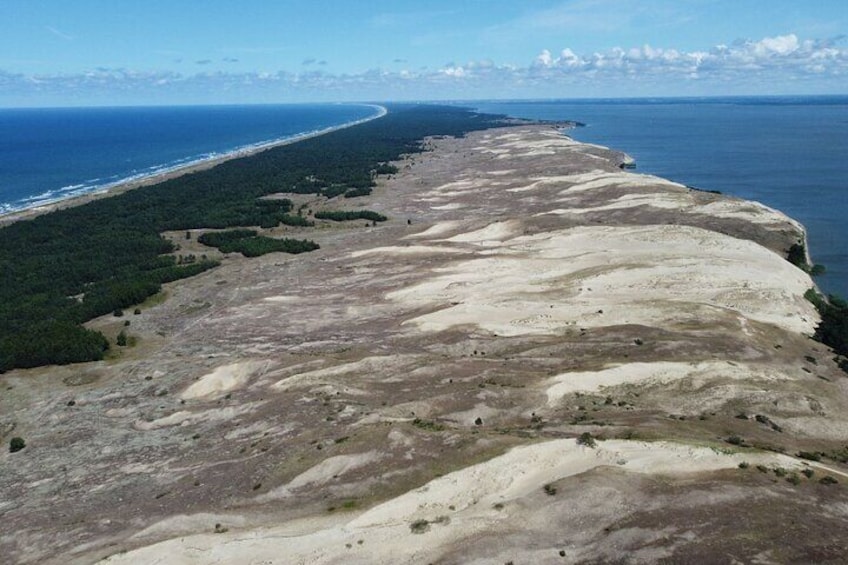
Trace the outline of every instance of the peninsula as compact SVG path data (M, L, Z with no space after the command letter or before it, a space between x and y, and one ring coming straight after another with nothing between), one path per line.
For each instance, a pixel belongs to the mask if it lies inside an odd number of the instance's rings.
M124 329L134 345L115 348L100 361L15 370L0 375L0 419L4 440L20 435L26 447L0 455L0 553L15 563L443 563L840 562L848 549L848 380L831 348L813 339L821 316L808 297L815 283L785 257L805 237L802 225L774 209L624 169L632 161L622 152L574 141L557 124L501 123L494 119L463 131L428 136L374 176L373 190L347 199L340 194L275 192L262 198L285 198L313 224L238 225L272 237L314 241L319 248L299 255L269 253L253 258L209 249L195 235L213 226L193 226L190 240L174 227L166 235L181 246L171 255L207 253L217 263L189 277L167 283L133 315L94 317L84 327L109 337ZM320 211L373 212L388 220L321 220ZM338 132L347 135L391 117Z

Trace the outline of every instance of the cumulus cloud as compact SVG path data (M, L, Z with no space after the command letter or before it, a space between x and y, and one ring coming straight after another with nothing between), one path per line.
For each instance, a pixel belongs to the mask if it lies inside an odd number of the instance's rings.
M777 78L826 73L835 76L844 76L848 69L848 51L838 48L830 41L800 40L794 33L753 41L749 40L737 41L732 46L718 45L707 51L682 51L671 48L661 48L648 45L626 49L616 48L603 52L579 55L567 48L555 57L547 48L541 51L535 61L534 69L548 70L551 76L562 75L575 72L632 75L664 75L670 78L679 77L713 77L726 79L740 76L747 73L757 73Z
M488 59L447 63L440 67L373 69L356 73L331 73L319 68L327 62L313 58L303 60L300 72L200 72L195 74L171 72L139 72L127 69L101 68L82 74L32 75L0 73L0 103L15 96L24 101L47 93L59 100L69 93L97 92L109 100L133 96L158 100L165 96L196 96L208 101L210 93L245 101L268 99L279 100L319 100L411 98L536 97L581 95L606 96L760 93L788 93L807 92L812 83L822 92L843 93L848 75L848 50L844 46L844 37L821 40L801 39L795 33L753 40L743 40L702 50L685 50L644 45L580 54L567 47L541 50L536 58L519 65L499 63ZM200 60L196 64L207 65L212 60Z

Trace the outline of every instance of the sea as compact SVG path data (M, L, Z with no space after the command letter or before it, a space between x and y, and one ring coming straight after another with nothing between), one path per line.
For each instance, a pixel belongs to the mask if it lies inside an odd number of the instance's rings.
M534 119L579 121L586 125L568 132L573 138L622 150L636 159L637 171L658 175L688 185L758 201L798 219L806 226L812 259L828 269L816 282L825 292L848 296L848 178L843 169L848 160L848 96L794 97L675 98L465 102L480 111ZM236 151L320 131L372 117L379 111L374 106L350 104L207 106L34 109L0 109L0 213L35 206L169 170Z
M489 102L472 104L480 111L532 119L577 121L586 125L566 132L573 138L623 151L635 158L638 172L653 174L691 186L757 201L781 211L803 223L807 230L809 248L813 261L826 266L826 273L816 278L816 283L825 292L848 298L848 175L845 170L848 159L848 96L782 96L767 97L673 98Z
M235 152L315 133L378 115L383 110L376 106L353 104L317 104L313 105L248 105L218 106L57 108L39 109L0 109L0 213L28 208L110 187L117 184L161 173Z

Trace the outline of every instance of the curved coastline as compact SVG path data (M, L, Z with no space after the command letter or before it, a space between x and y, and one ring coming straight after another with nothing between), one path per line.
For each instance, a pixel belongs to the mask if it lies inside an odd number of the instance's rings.
M57 194L56 198L40 199L24 207L7 210L0 210L0 226L68 207L81 205L96 199L151 185L187 174L211 168L226 161L249 156L277 147L287 145L364 123L384 116L389 112L386 107L376 104L355 104L375 109L375 114L361 119L317 130L309 131L273 140L240 146L228 151L210 154L190 161L169 165L155 166L153 171L136 174L105 184L87 186L83 184L72 185L49 191L42 194Z

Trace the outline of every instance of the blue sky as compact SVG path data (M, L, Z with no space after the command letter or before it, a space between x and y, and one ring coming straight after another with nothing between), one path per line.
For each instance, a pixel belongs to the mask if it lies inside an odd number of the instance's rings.
M736 94L848 94L848 1L844 0L397 0L239 0L144 0L0 0L0 106L247 103L370 100L407 100L729 95Z

